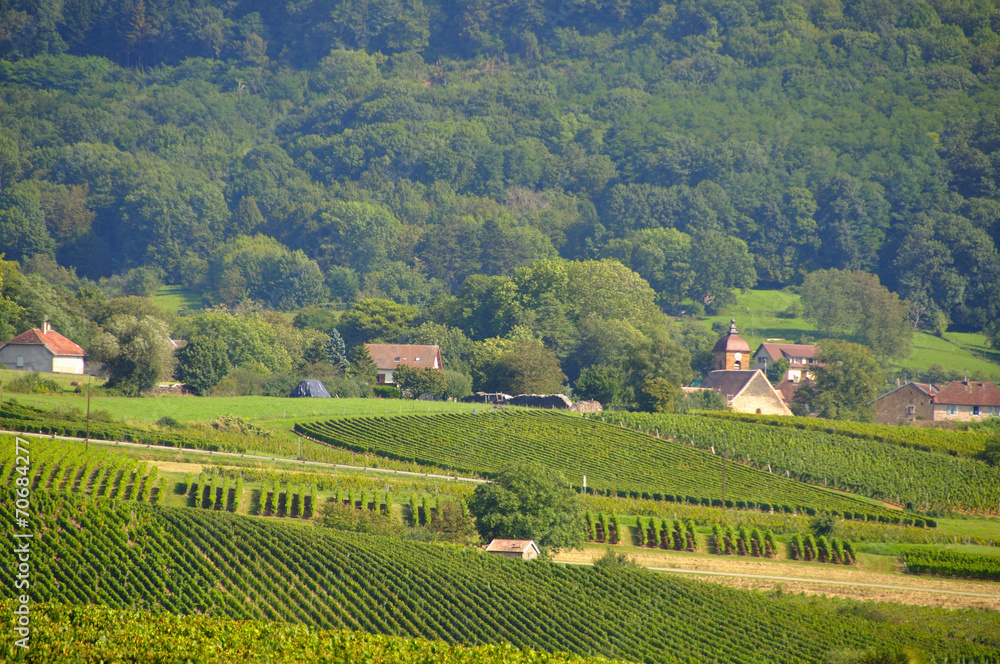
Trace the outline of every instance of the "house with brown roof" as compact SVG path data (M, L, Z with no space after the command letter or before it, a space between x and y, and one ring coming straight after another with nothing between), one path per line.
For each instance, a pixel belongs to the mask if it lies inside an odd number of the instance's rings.
M902 424L921 420L930 421L934 419L934 398L939 389L934 385L915 382L909 382L879 397L870 404L873 410L874 422L878 424Z
M533 540L493 539L486 549L487 553L499 555L508 558L530 560L536 559L540 554L540 550Z
M52 329L51 325L46 320L41 329L35 328L26 331L0 346L0 361L8 369L49 373L84 374L85 368L85 353L81 347Z
M766 374L770 366L782 359L788 360L788 367L784 379L797 383L805 378L815 380L814 371L818 346L813 344L795 344L766 342L761 344L753 356L754 363L752 368L761 370Z
M953 381L938 391L933 398L933 411L932 420L937 421L971 421L993 416L1000 416L1000 389L993 382L973 381L966 380L960 381Z
M398 366L404 365L416 368L425 368L443 370L443 359L438 345L388 344L365 344L371 356L379 371L377 379L379 384L394 384L393 373Z

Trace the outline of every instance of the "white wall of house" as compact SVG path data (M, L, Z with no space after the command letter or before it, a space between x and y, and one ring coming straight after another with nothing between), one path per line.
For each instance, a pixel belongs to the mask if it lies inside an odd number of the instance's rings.
M83 357L67 357L54 357L52 361L52 373L75 374L80 375L84 374L85 365Z

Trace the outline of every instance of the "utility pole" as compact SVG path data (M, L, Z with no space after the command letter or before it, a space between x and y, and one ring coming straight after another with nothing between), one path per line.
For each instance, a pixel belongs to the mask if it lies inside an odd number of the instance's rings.
M87 403L86 431L85 444L85 451L89 451L90 420L91 391L92 376L88 376Z
M298 446L297 460L301 460L301 437L297 435Z

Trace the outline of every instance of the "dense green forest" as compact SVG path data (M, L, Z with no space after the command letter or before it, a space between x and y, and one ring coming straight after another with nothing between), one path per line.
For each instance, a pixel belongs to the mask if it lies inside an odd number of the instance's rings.
M712 313L739 288L800 286L807 275L834 269L868 272L902 299L911 327L981 330L1000 338L1000 2L984 1L788 0L677 2L551 0L544 2L377 0L212 3L169 0L0 0L0 250L6 254L0 324L5 333L47 314L80 343L96 344L114 316L101 298L148 295L161 283L180 284L231 313L168 327L187 338L220 327L223 316L268 316L256 310L300 311L297 330L329 333L336 323L349 346L370 338L442 343L453 367L490 386L477 372L475 343L494 338L493 356L531 342L556 355L571 381L586 367L613 367L632 391L654 376L676 383L701 371L712 338L690 326L665 324L665 315ZM296 340L299 367L323 358L316 339ZM352 306L347 321L323 316L329 302ZM256 359L272 372L289 361ZM242 363L230 348L227 367Z

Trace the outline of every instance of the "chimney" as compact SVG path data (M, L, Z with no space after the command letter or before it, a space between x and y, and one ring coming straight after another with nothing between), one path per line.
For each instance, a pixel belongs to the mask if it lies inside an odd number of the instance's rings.
M46 334L52 330L51 325L49 322L47 315L44 319L42 331Z

